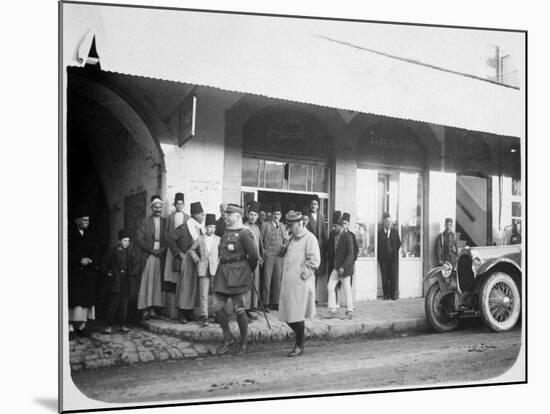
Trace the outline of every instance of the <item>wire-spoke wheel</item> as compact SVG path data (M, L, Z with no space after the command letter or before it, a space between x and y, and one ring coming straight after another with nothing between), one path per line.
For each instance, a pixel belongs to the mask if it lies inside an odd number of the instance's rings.
M487 279L483 282L480 293L480 297L481 315L486 325L494 331L500 332L509 330L514 327L519 318L521 307L521 300L519 290L514 281L508 274L501 272L495 272L487 277Z

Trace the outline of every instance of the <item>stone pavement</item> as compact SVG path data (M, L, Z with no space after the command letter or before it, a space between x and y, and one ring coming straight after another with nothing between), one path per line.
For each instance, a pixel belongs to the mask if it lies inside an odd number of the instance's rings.
M129 334L115 333L110 335L94 332L91 338L79 339L70 343L70 361L72 370L88 369L170 359L193 358L203 357L214 354L222 339L221 329L218 324L212 323L207 327L203 327L197 322L191 322L183 325L173 320L162 318L143 322L143 327L135 327ZM329 319L327 307L318 306L316 318L306 321L306 338L324 340L351 337L368 337L401 333L429 331L430 327L424 313L424 298L417 298L394 301L373 301L357 302L352 320L344 319L344 310L340 310L339 317ZM277 313L273 311L267 314L271 327L269 328L262 314L258 314L259 318L249 324L249 344L292 341L293 333L287 324L278 320ZM238 337L238 327L233 317L230 324L233 334Z

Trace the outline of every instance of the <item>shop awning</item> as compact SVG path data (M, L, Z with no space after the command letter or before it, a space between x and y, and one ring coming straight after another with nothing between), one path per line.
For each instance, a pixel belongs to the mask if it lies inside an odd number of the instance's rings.
M199 85L340 109L424 122L507 136L522 137L524 132L524 96L523 91L358 48L345 37L344 26L348 32L351 23L221 14L123 7L63 4L63 63L67 66L84 64L78 54L93 35L102 70Z

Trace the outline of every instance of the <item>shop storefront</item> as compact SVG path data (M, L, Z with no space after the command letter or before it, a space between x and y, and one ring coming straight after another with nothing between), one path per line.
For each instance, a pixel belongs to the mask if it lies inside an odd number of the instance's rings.
M268 206L279 199L284 210L306 206L313 195L319 196L329 229L333 210L348 211L360 247L353 287L356 300L375 299L381 295L377 236L383 212L390 212L403 244L399 266L401 298L422 296L422 275L435 264L434 244L446 217L454 218L464 244L507 244L521 236L522 221L521 164L521 91L463 76L346 48L309 35L297 25L270 50L255 50L254 61L242 62L213 45L206 54L200 40L209 34L208 23L186 31L186 12L176 17L157 14L154 24L163 30L158 39L145 38L140 24L152 17L130 8L92 16L75 5L63 5L73 25L68 27L62 63L71 82L64 81L65 92L78 104L63 114L71 117L69 125L84 125L85 132L63 131L69 145L80 136L89 136L90 152L111 162L98 168L106 185L115 182L106 197L105 213L110 219L110 242L115 241L118 228L136 222L149 213L145 200L157 192L164 199L167 215L176 191L185 193L187 213L191 202L200 200L206 213L217 213L220 202L247 202L254 199ZM227 36L246 51L247 38L228 28ZM281 35L275 26L272 31L254 33L268 40ZM321 280L317 293L320 302L326 300L326 280ZM95 67L88 57L91 43L96 44ZM107 126L99 109L109 112L114 120ZM265 66L277 52L286 58ZM114 27L125 37L112 37ZM161 41L165 49L161 55L156 47ZM368 75L355 68L370 67ZM192 120L192 132L185 121ZM188 59L200 54L204 59ZM182 55L181 43L188 48Z

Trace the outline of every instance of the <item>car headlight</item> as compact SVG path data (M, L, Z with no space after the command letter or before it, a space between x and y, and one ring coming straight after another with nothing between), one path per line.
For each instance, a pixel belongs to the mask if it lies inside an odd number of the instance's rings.
M441 271L444 278L448 278L451 275L452 271L452 267L451 263L447 262L445 262L442 267Z
M472 261L472 270L474 274L477 274L477 271L481 265L481 261L479 257L474 257Z

